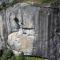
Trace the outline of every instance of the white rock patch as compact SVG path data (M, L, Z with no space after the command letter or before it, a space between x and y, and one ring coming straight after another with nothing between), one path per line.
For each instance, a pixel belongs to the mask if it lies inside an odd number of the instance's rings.
M32 33L33 31L31 29L31 32L24 31L27 33L25 34L24 35L22 30L21 28L18 32L14 32L9 35L8 38L8 43L11 47L12 48L15 55L18 55L22 52L24 52L25 55L31 55L32 54L33 46L34 37L34 33ZM30 34L30 35L29 36L29 34ZM15 51L14 52L14 50L15 50Z

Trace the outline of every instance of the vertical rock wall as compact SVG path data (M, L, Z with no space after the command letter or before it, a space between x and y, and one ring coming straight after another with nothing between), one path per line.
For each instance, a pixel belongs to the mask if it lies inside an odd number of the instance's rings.
M3 33L0 33L4 35L3 36L5 41L7 39L7 35L9 35L15 32L18 32L21 27L22 27L24 33L30 34L31 32L30 33L31 30L35 32L34 38L34 42L32 44L32 48L33 46L32 50L33 48L32 55L47 57L47 51L48 47L47 49L48 45L47 44L48 40L47 42L48 38L48 16L49 12L48 9L44 8L42 8L30 5L25 3L20 3L22 4L19 3L13 6L14 7L9 7L8 10L7 8L5 12L4 10L1 16L3 16L2 21L3 25L2 23L3 27L2 26L3 29L2 30L0 29ZM19 22L18 23L20 27L19 29L18 26L15 20L13 19L16 17L17 17ZM13 36L12 37L13 39Z
M49 10L46 6L46 8L41 8L38 15L38 21L37 22L35 21L37 24L37 26L35 23L36 30L37 28L36 33L37 37L35 42L34 43L34 53L32 53L37 55L37 56L41 55L39 56L47 57L47 53L48 49L47 46L48 48L48 18L49 14ZM38 53L38 51L39 51L39 52Z
M0 50L4 48L5 43L4 42L3 30L3 25L2 16L2 12L0 12Z
M52 8L51 11L49 18L49 27L48 32L49 30L48 39L48 56L49 60L60 60L60 51L59 53L60 49L59 51L60 47L60 40L59 42L60 38L60 33L59 35L60 31L60 20L59 15L60 17L59 8Z

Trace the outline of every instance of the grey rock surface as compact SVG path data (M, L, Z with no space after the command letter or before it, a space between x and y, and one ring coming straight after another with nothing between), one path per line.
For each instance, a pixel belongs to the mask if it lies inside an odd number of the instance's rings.
M16 47L14 49L18 51L21 51L24 52L25 55L32 55L32 52L33 52L33 42L34 42L34 37L35 37L35 34L34 34L34 19L33 18L35 18L36 15L36 12L39 12L40 8L39 7L36 8L37 7L31 6L32 5L26 4L27 3L17 4L16 6L14 6L14 8L12 8L11 9L10 8L7 10L7 13L11 14L11 15L8 15L8 19L10 18L10 22L7 22L9 30L8 30L8 34L10 34L8 35L8 43L11 45L12 48L12 50L14 46ZM19 22L18 23L20 27L20 28L18 29L16 22L14 21L14 19L16 17L18 18ZM18 46L18 42L19 42L19 46ZM15 43L16 40L18 41ZM23 24L21 24L22 22ZM20 37L18 35L20 35ZM15 7L18 6L18 7ZM21 31L21 30L23 30ZM21 33L23 33L21 34ZM15 37L13 38L13 37ZM28 44L26 45L26 44ZM15 45L13 46L13 45ZM16 10L15 10L16 9ZM38 17L38 16L37 16ZM9 20L8 20L9 21ZM11 42L10 41L11 41ZM14 41L14 42L13 42ZM20 42L19 41L20 41ZM10 43L9 43L10 42ZM13 47L12 46L13 46Z
M2 2L8 3L14 1L12 0L0 0L0 4L4 3Z
M49 58L49 60L60 60L60 32L59 34L60 24L60 12L58 13L55 12L54 9L53 9L46 7L39 7L25 3L19 3L17 4L13 5L15 6L10 7L5 10L0 11L0 49L3 49L4 45L5 47L5 43L8 39L8 43L9 45L12 49L14 53L18 55L22 50L25 54L26 55L34 55L38 56L45 57ZM15 18L16 16L17 20L16 22ZM56 32L57 29L59 30L59 31L58 31ZM26 48L28 49L26 50L25 50ZM26 52L28 50L27 54ZM60 11L60 8L59 9ZM22 47L24 48L21 48ZM19 51L16 51L17 50Z
M24 55L35 55L40 56L47 57L47 53L48 47L47 49L48 45L47 46L48 42L47 40L48 38L48 16L49 12L48 9L44 8L45 9L38 7L25 3L20 3L22 4L19 3L17 4L14 5L14 6L7 8L9 9L4 10L0 13L2 13L1 17L2 15L2 24L1 22L2 26L2 31L0 28L1 32L1 35L4 41L6 41L8 38L8 43L16 54L17 54L19 53L15 50L19 50L20 49L22 51L26 54ZM26 48L27 44L29 48L28 49L24 52L24 48L26 49ZM14 21L15 17L17 17L18 21L15 20ZM22 42L22 46L21 45L18 45L18 43L21 44ZM21 35L21 31L21 29L23 31ZM22 48L20 47L24 46L26 47ZM19 34L20 36L21 37L18 36ZM27 54L26 52L28 50ZM18 33L19 31L20 33ZM17 39L17 43L16 41ZM16 38L13 38L14 37Z

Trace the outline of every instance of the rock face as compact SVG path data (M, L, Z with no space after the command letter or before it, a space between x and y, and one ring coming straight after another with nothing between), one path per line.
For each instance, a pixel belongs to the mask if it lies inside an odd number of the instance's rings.
M4 48L5 45L4 41L3 30L3 24L2 17L2 13L0 11L0 50Z
M0 4L3 2L8 3L14 1L12 0L0 0Z
M8 43L11 47L13 51L14 50L18 52L24 52L25 55L32 55L33 45L34 37L34 33L33 35L29 35L29 32L25 34L22 33L20 29L18 32L14 32L9 35L8 38ZM20 31L20 32L19 33L19 31ZM15 52L14 51L14 53L15 53Z
M22 52L24 52L25 55L33 55L49 58L49 60L60 60L60 56L59 58L60 54L60 30L59 32L60 28L60 19L59 21L60 17L60 11L59 13L60 8L56 8L52 9L47 7L49 6L45 7L40 7L42 8L35 6L37 5L32 5L25 3L18 3L14 5L15 6L10 7L5 10L0 11L0 49L3 49L5 45L5 44L7 41L9 46L8 47L12 49L14 53L15 54L17 55L21 53Z
M22 4L18 3L13 6L8 8L8 9L1 11L1 16L3 16L1 21L2 21L1 25L3 26L1 26L2 30L0 28L1 32L1 36L3 40L3 41L7 41L8 40L9 47L13 50L14 53L18 55L20 52L24 52L25 55L35 55L40 56L47 57L47 49L48 45L47 44L48 40L47 42L48 36L48 16L49 12L48 9L44 8L45 9L35 6L25 3L20 3Z
M4 49L4 44L5 44L2 38L1 37L0 35L0 50Z
M35 30L34 30L35 27L34 27L34 17L36 16L35 14L36 14L36 12L39 12L39 9L41 9L38 7L38 8L31 6L29 4L23 3L23 4L18 4L18 8L15 6L14 9L17 9L15 11L13 9L11 10L9 9L9 10L7 10L7 12L10 12L11 15L8 15L8 20L10 18L10 22L7 23L8 24L8 28L9 28L8 33L9 35L8 35L8 43L11 46L12 49L18 52L24 52L25 55L32 55L32 52L33 52L33 43L34 43L34 37L35 37ZM18 21L18 25L17 25L16 20L14 21L15 16L19 21ZM18 25L21 27L18 29ZM9 25L9 24L11 24ZM34 8L34 9L33 8ZM10 11L9 10L10 10ZM13 10L13 11L12 10ZM11 12L12 11L12 12ZM14 12L13 12L14 11ZM35 15L35 16L34 15ZM38 16L37 16L38 17ZM11 26L11 27L10 26ZM14 52L15 53L15 52ZM18 54L19 54L19 53Z
M20 30L18 28L18 24L19 24L21 28L21 24L23 28L26 28L34 29L34 21L35 19L34 19L36 15L36 20L38 18L37 14L40 14L38 13L40 8L38 6L37 8L29 5L30 4L22 3L21 4L19 3L15 5L14 6L13 8L11 7L6 10L6 15L7 19L6 17L7 21L7 25L8 33L9 35L12 31L13 32ZM19 21L17 25L17 23L14 19L16 16L18 20ZM28 29L28 30L29 30L30 29Z

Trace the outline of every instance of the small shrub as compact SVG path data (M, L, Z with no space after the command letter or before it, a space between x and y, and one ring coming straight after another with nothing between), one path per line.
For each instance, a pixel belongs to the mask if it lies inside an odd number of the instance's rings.
M12 51L10 49L6 49L5 51L4 49L3 56L2 54L1 60L7 60L13 56L14 55Z

